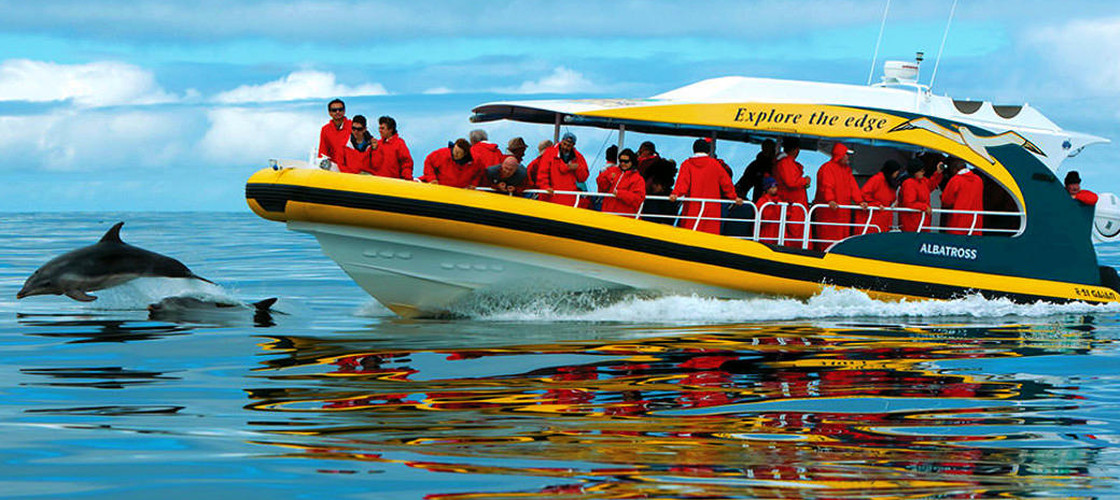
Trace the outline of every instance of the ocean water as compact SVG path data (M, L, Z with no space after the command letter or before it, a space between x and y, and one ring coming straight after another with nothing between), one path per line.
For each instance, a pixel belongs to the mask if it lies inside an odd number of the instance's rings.
M829 290L807 301L768 299L725 301L700 298L597 295L532 297L521 303L480 303L463 306L464 319L412 321L396 318L361 291L321 252L312 238L246 213L6 214L0 221L0 460L0 496L24 498L227 498L259 495L274 498L1120 498L1120 351L1120 306L1020 304L969 297L947 302L882 303L852 291ZM123 240L177 258L217 285L188 280L145 279L100 292L91 304L54 296L15 300L15 293L33 270L57 254L95 242L113 223L124 220ZM270 316L235 307L201 313L150 313L146 306L168 296L184 295L230 303L279 298ZM1120 267L1120 246L1101 246L1101 262Z

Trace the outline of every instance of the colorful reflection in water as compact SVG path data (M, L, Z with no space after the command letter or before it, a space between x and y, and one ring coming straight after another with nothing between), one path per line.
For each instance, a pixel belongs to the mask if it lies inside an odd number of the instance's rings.
M595 498L973 498L1065 495L1107 489L1110 479L1090 472L1107 444L1093 423L1079 413L1084 397L1075 377L1051 375L1054 364L1074 363L1100 344L1091 326L920 327L840 325L825 327L786 324L666 328L610 327L605 339L556 342L494 341L466 350L467 341L412 341L407 335L374 337L275 336L264 341L258 388L248 388L249 408L262 415L249 426L272 436L256 443L274 446L281 456L351 461L340 473L376 472L389 463L428 471L497 477L492 488L428 496L432 498L513 498L568 495ZM501 476L546 478L545 489L502 486Z

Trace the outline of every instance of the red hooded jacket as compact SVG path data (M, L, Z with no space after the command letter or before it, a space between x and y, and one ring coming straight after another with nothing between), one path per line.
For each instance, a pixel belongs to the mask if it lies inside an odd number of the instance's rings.
M941 197L943 208L955 210L983 211L983 180L971 170L965 170L959 172L949 180ZM944 224L946 228L946 232L952 234L969 234L970 228L974 228L971 234L981 235L983 226L983 216L974 214L949 213Z
M799 204L801 208L790 206L787 210L786 218L788 222L786 228L787 235L786 246L800 247L804 239L804 222L808 207L807 188L809 181L804 175L804 167L792 157L783 153L778 158L773 168L773 176L778 184L778 196L782 201Z
M364 151L360 151L354 147L352 141L348 140L345 144L342 150L341 161L338 165L341 172L357 174L360 173L374 174L376 170L374 163L375 159L375 151L372 146L372 144L368 145Z
M375 161L376 175L407 180L413 180L413 160L405 142L399 135L394 134L387 139L379 139L377 149L374 154Z
M861 190L864 199L869 205L877 207L891 207L897 199L896 190L890 186L889 182L883 173L879 172L872 176L864 185ZM878 227L878 232L889 232L893 217L893 212L876 210L871 212L871 224ZM877 232L870 228L858 228L861 234ZM866 222L866 212L856 222Z
M646 193L645 180L635 167L624 171L617 166L611 166L601 172L597 178L599 193L614 193L615 197L603 198L602 209L603 213L627 214L632 215L637 213L645 199Z
M847 154L848 148L840 142L833 145L831 160L822 165L818 170L815 203L824 205L833 202L842 205L850 205L863 203L862 193L852 174L851 167L842 165L839 161ZM815 227L816 239L824 241L814 242L814 247L822 251L834 242L848 237L851 233L851 226L819 225ZM815 209L816 222L828 223L852 224L852 209L840 208L832 209L825 206Z
M576 171L572 171L560 157L559 144L549 147L542 155L536 178L538 187L545 190L552 189L558 191L574 191L578 190L577 183L586 181L589 176L588 166L582 154L573 147L572 151L577 165ZM576 195L552 195L542 194L541 200L575 207L577 199Z
M473 163L477 164L479 169L484 169L490 166L501 164L505 156L497 145L493 143L483 141L472 145L470 151Z
M705 154L697 154L682 163L672 194L678 197L728 199L736 199L736 193L730 177L718 161ZM685 202L682 208L680 226L715 234L720 234L721 220L696 220L698 216L708 218L720 218L722 213L722 203L703 203L703 213L701 213L701 202Z
M481 186L480 170L473 161L462 164L454 161L450 146L434 150L425 158L423 171L424 175L420 177L421 181L430 183L434 180L440 185L454 187Z

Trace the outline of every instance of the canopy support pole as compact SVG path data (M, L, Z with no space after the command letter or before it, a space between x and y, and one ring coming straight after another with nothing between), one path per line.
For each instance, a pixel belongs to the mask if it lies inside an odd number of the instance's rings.
M715 157L716 155L716 149L717 137L718 131L713 130L711 134L711 151L709 152L710 156Z
M618 148L620 152L624 147L625 124L620 124L619 129L618 144Z
M560 136L561 114L557 113L555 116L553 140L554 143L558 143Z

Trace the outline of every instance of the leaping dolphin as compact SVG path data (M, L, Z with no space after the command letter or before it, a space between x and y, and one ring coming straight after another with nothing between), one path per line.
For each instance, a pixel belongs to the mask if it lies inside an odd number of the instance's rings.
M120 230L124 223L119 221L97 243L65 253L49 261L34 272L26 281L17 295L17 300L30 296L47 294L64 295L75 300L86 302L96 300L96 296L91 296L87 292L105 289L142 277L191 278L214 283L195 274L178 260L124 243L120 237Z

